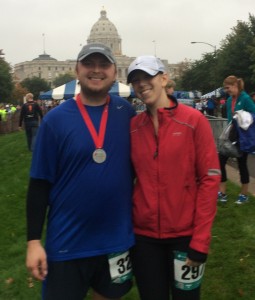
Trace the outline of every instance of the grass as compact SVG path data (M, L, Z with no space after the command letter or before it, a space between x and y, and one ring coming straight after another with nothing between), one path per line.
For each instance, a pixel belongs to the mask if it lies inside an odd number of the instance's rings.
M39 300L41 284L34 280L31 285L31 279L25 268L25 258L26 244L25 201L31 156L27 149L24 132L18 132L0 136L0 153L1 161L0 184L0 286L0 300ZM255 213L255 198L250 196L250 202L244 205L238 206L234 203L235 199L239 192L239 187L229 181L228 186L229 201L225 204L218 204L218 210L214 225L212 242L202 286L202 300L234 300L238 299L255 300L255 223L254 219ZM135 285L132 290L123 300L139 300ZM91 299L89 294L85 300Z

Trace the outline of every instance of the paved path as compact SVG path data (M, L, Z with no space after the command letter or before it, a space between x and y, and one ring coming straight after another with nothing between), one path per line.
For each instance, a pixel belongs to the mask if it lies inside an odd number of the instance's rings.
M253 195L255 196L255 155L249 155L248 160L248 166L250 173L250 177L249 192ZM240 185L240 178L238 170L237 165L235 162L231 161L230 162L226 167L227 173L228 178L233 182L239 185Z

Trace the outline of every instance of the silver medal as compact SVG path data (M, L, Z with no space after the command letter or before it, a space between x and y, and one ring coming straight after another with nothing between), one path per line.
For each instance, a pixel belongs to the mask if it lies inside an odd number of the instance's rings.
M97 163L103 163L106 159L107 156L105 151L104 150L100 148L101 149L97 149L94 151L92 156L94 161Z

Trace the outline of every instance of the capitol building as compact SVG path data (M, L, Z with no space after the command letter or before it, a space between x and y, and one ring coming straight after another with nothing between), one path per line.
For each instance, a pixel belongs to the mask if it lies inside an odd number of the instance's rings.
M23 62L14 65L14 77L16 82L20 82L26 78L38 77L44 79L54 88L53 81L59 76L68 73L75 75L75 71L76 59L63 61L59 61L45 53L30 61ZM89 36L87 40L87 44L92 43L102 43L110 47L116 58L117 63L118 75L117 80L126 84L127 72L128 67L135 57L129 57L123 54L122 51L121 37L118 33L116 26L108 19L106 10L102 9L100 13L100 18L92 27ZM169 65L168 60L161 59L165 65L171 78L174 78L176 69L174 65Z

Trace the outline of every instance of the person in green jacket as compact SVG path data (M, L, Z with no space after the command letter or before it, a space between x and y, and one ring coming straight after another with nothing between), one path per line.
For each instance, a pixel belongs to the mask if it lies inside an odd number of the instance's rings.
M0 108L0 120L4 122L5 121L7 120L7 113L4 105L1 105Z
M255 113L255 104L251 98L244 90L244 81L240 78L235 77L237 76L229 76L224 80L223 85L226 93L230 95L227 101L226 107L227 109L227 116L228 122L231 122L235 112L239 110L244 110L248 112ZM235 204L242 204L248 201L249 172L247 165L247 161L248 153L243 152L241 157L237 157L238 166L240 175L241 187L241 191ZM226 164L229 157L219 154L219 158L221 167L221 171L222 175L221 180L220 187L218 195L218 200L222 202L227 202L226 187L227 176L226 171Z

